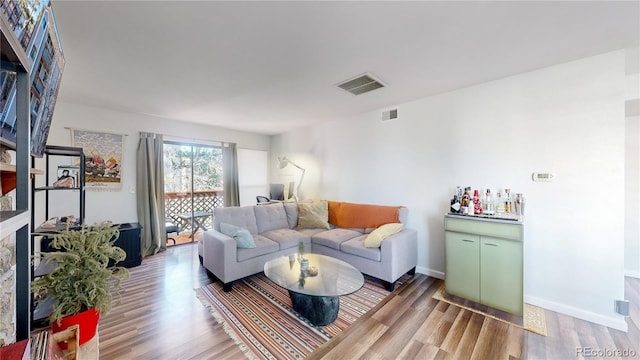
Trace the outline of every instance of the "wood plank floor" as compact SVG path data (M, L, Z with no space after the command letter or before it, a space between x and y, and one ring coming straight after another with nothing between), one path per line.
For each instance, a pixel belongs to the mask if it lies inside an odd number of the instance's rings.
M203 232L202 230L198 230L194 235L195 240L192 242L191 235L191 231L184 231L178 234L174 233L169 234L169 238L167 242L167 247L184 244L191 243L199 241L199 239Z
M483 316L432 299L431 295L442 284L441 280L418 274L375 309L369 312L336 338L313 353L310 359L574 359L585 358L577 353L577 348L591 348L595 350L629 350L635 352L635 358L640 358L640 279L626 278L626 297L631 300L631 315L628 319L629 333L622 332L550 311L546 311L549 336L540 336ZM244 355L214 319L195 297L194 289L211 282L197 260L197 244L170 247L166 252L144 259L143 264L131 269L132 279L123 285L122 300L100 323L100 359L243 359Z

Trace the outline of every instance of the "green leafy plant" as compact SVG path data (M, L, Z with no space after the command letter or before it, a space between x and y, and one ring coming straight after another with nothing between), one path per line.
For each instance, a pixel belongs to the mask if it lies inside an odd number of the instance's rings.
M52 238L51 247L59 251L39 253L35 256L53 266L54 270L47 274L34 280L31 284L31 290L36 296L36 303L44 302L49 297L53 298L53 308L50 317L51 322L58 321L64 317L78 314L94 307L103 316L111 309L112 293L118 294L120 287L120 281L129 279L129 272L126 268L117 266L109 266L109 261L119 262L125 259L126 255L125 251L114 245L119 235L119 229L107 223L90 226L83 225L80 229L74 230L68 229L51 234L41 234Z

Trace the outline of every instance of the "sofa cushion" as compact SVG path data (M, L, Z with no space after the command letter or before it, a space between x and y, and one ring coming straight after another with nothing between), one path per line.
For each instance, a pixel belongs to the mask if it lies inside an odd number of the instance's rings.
M298 203L298 229L313 228L329 229L327 203L327 201L320 201L305 203Z
M361 234L363 234L367 233L367 230L369 229L363 228L343 228L346 229L358 232ZM330 224L332 228L340 228L335 226ZM369 233L370 232L375 229L370 229Z
M278 248L281 250L287 249L293 247L297 247L299 242L302 241L308 243L310 242L310 236L304 234L300 232L286 228L282 229L277 229L266 232L259 234L269 239L278 243L280 247Z
M362 204L358 204L343 202L338 202L328 201L328 211L329 223L337 227L346 228L365 228L376 227L388 223L395 223L400 222L399 213L401 206L386 206Z
M379 247L373 248L369 248L364 246L364 242L367 236L368 235L362 235L342 243L340 246L340 250L345 253L354 255L358 256L375 261L381 261L381 250Z
M263 236L257 234L253 236L256 247L251 249L237 249L237 261L239 262L254 258L262 255L269 254L275 252L279 250L279 244Z
M220 225L220 231L224 234L233 238L236 240L237 246L239 248L255 248L256 246L253 238L249 231L246 229L241 228L234 225L221 222Z
M311 238L315 235L322 232L326 231L326 229L322 229L315 228L311 229L297 229L296 231L308 236Z
M388 237L401 231L404 225L400 223L390 223L381 226L369 234L367 236L364 242L364 246L370 248L380 247L383 240Z
M258 234L255 214L253 206L246 206L244 207L228 207L214 208L214 222L216 230L220 230L220 223L223 222L247 229L252 234Z
M311 241L315 244L326 246L335 249L340 250L340 244L346 241L362 235L362 233L353 230L347 229L336 228L334 229L323 231L316 234L311 237Z
M284 203L285 213L286 211L288 225L290 229L294 229L297 227L298 223L298 204L295 202L286 202Z
M287 220L287 216L284 207L282 203L271 204L258 206L254 207L258 233L263 233L271 230L285 228L285 229L289 227Z

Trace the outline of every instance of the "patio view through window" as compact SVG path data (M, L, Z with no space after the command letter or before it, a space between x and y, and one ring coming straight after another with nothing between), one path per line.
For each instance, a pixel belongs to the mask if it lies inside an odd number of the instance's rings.
M165 142L163 147L164 165L164 183L165 217L167 222L177 226L177 233L168 233L167 246L183 243L197 241L200 234L204 231L212 227L212 216L214 207L223 207L223 180L222 151L221 147L173 142Z

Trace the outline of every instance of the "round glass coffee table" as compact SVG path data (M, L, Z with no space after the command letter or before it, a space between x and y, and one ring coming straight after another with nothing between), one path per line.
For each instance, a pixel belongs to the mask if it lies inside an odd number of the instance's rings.
M348 295L357 291L364 285L364 277L355 267L338 259L318 254L304 254L302 259L298 254L282 256L264 263L264 274L276 284L288 290L293 305L293 309L309 320L314 325L321 326L330 324L336 320L339 308L339 296ZM308 268L304 271L305 265L304 259L308 261Z

